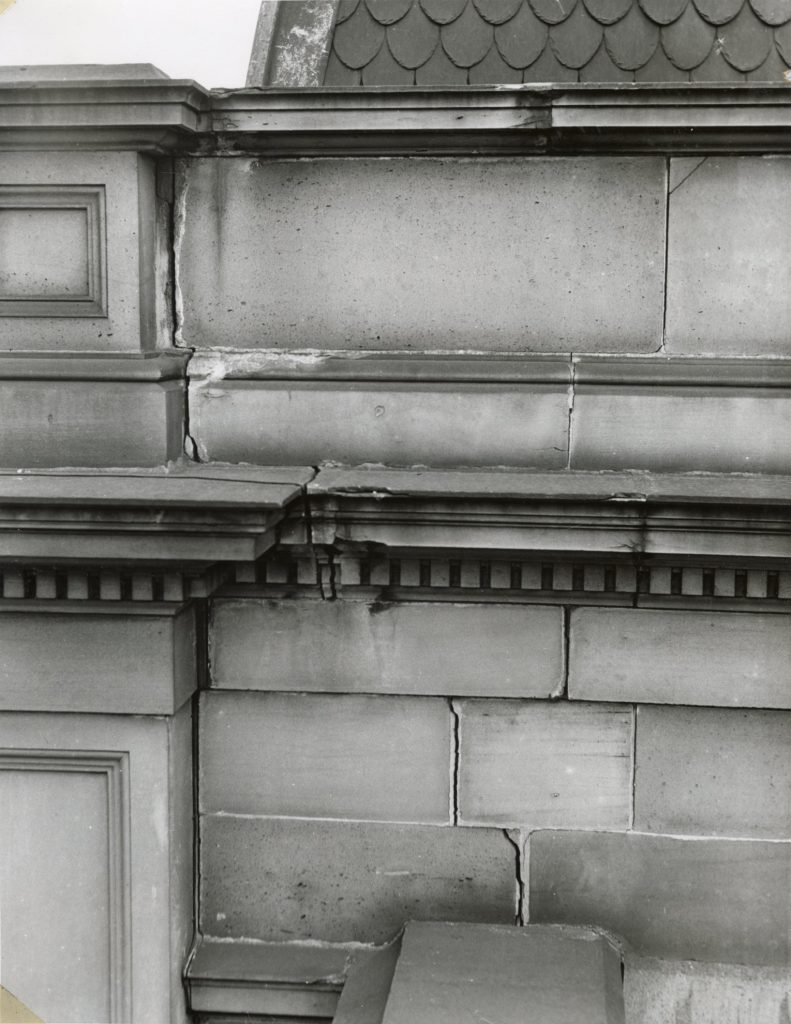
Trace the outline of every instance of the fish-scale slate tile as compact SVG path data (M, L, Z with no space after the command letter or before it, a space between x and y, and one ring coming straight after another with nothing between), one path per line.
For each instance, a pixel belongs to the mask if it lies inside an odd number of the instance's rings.
M548 42L549 30L546 24L538 19L528 4L522 4L513 19L506 25L498 25L495 29L495 41L501 55L512 68L523 69L534 63L540 56Z
M459 67L452 62L440 44L436 49L428 61L415 71L416 85L454 86L467 84L467 69Z
M620 68L613 61L605 45L601 45L591 60L579 70L579 80L582 82L599 83L604 81L609 82L630 82L634 80L633 72Z
M791 19L791 0L750 0L750 5L757 15L766 23L775 26L780 25Z
M577 0L529 0L531 6L536 14L543 20L550 24L556 24L565 20L573 11L577 4Z
M485 84L494 82L505 84L521 84L522 80L521 70L512 68L502 58L497 47L493 44L483 61L469 69L468 81L470 85Z
M783 61L791 63L791 21L779 28L775 29L774 36L777 49Z
M689 72L676 67L668 58L661 44L647 63L634 72L634 80L642 84L661 83L675 83L689 81Z
M782 82L791 64L791 0L341 0L325 77L325 85L468 85L585 82L593 83Z
M362 69L362 85L381 85L408 86L414 84L414 71L398 62L392 54L389 46L386 41L382 46L374 59Z
M632 0L583 0L588 11L596 20L605 25L613 24L628 14L633 7Z
M468 3L460 17L448 25L443 27L441 35L443 48L454 63L461 67L469 67L480 62L486 56L494 41L494 28L480 16L472 3Z
M639 6L652 20L661 25L669 24L678 19L684 12L690 0L639 0Z
M522 0L473 0L473 4L482 18L492 24L497 25L507 22L515 16L522 4Z
M336 25L340 24L349 18L354 12L362 0L339 0L339 2L336 17Z
M735 17L744 4L746 0L692 0L699 13L712 24L717 25L723 24Z
M562 63L569 67L578 69L584 66L594 55L600 46L603 35L603 27L589 15L584 5L578 4L574 11L565 21L552 27L550 31L550 43L555 54Z
M663 27L661 34L661 44L670 61L681 70L690 71L705 60L712 48L715 36L715 29L701 18L690 3L679 19L670 25Z
M720 58L718 51L715 47L703 63L692 69L691 78L693 82L726 83L745 81L745 75Z
M419 0L421 7L428 16L438 24L447 24L459 17L467 4L468 0Z
M413 6L412 0L365 0L366 5L370 13L380 24L387 25L395 23L405 16L410 11Z
M559 62L551 46L547 45L539 58L523 71L523 83L530 83L579 82L579 77L578 71Z
M745 4L740 12L732 21L721 27L718 34L723 55L731 66L742 72L753 71L765 61L772 47L772 38L765 26L754 13L749 5Z
M359 70L372 61L379 51L385 38L385 28L371 16L366 5L361 2L350 17L337 26L333 35L333 51L346 66Z
M747 77L749 81L766 82L779 82L784 81L784 76L787 70L787 66L777 51L776 47L772 46L766 59L760 67L748 73Z
M419 5L413 5L405 16L392 26L387 35L388 44L393 56L404 68L415 69L426 63L438 45L440 37L440 27L428 18Z

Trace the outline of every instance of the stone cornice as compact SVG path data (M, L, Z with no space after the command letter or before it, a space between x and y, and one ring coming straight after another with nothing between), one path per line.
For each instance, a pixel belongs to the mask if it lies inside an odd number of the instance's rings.
M25 80L15 83L0 83L0 150L87 148L164 152L184 145L202 127L201 120L210 109L209 93L194 82L157 78L148 80L130 79L125 81L109 77L81 81Z
M28 80L0 84L0 149L102 148L160 152L263 152L269 155L371 155L401 153L410 155L607 152L785 152L791 150L791 96L788 85L595 85L402 88L206 90L191 81L156 78L121 80L110 77L80 81Z
M409 155L607 152L682 152L788 151L791 101L787 86L726 85L644 86L494 86L490 87L251 90L212 93L211 134L202 136L202 151L263 151L272 155L369 155L400 153Z
M172 569L203 573L218 563L255 560L276 542L276 528L289 506L300 498L313 470L284 467L205 466L185 463L151 470L69 470L0 472L0 560L5 566L87 572L105 570L162 572ZM21 597L25 594L8 593L7 597Z
M128 353L23 352L13 351L0 352L0 380L40 380L121 381L153 382L184 378L190 351L179 349L170 349L141 353Z
M362 553L401 551L419 556L434 550L492 554L514 552L522 556L608 559L636 564L760 565L786 569L791 555L791 482L788 478L743 474L667 474L566 471L552 472L391 470L371 468L364 470L324 470L308 486L312 542L334 550Z

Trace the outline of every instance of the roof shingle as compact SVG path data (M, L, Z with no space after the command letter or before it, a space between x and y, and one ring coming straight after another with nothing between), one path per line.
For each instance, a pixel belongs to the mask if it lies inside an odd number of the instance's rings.
M508 84L540 82L689 82L782 81L791 64L791 0L340 0L324 85L417 85Z

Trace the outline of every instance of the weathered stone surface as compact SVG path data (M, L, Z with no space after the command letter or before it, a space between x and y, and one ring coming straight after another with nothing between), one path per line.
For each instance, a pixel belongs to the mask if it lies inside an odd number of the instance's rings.
M791 632L786 615L674 611L643 609L588 608L572 610L570 623L569 694L574 699L743 707L791 708L791 695L787 683L791 652Z
M568 389L538 385L527 386L392 384L336 384L303 382L225 381L191 391L191 432L204 459L277 465L310 464L329 461L351 465L382 463L395 466L430 465L436 467L507 465L554 469L566 466L568 443Z
M187 208L178 269L186 314L183 338L188 345L283 348L542 351L654 351L662 341L665 167L659 158L601 158L462 161L432 158L288 161L201 159L186 163ZM222 216L216 215L218 197L222 197Z
M447 824L449 820L451 719L447 701L432 698L332 695L237 693L213 693L202 694L200 752L202 809L206 811Z
M98 712L137 714L171 714L190 696L195 687L195 633L193 609L176 615L160 614L119 616L111 614L35 613L4 610L0 622L0 710L29 711Z
M667 350L679 353L788 355L791 350L791 300L785 272L791 258L791 240L777 211L784 206L791 182L791 160L787 157L712 157L678 158L671 161L671 190L669 202L667 329Z
M751 1024L786 1024L791 1017L789 989L791 979L787 968L778 968L685 962L670 962L654 959L627 957L625 966L624 991L628 1021L643 1024Z
M791 911L786 897L791 866L791 843L714 839L690 839L642 834L569 831L540 831L530 835L530 921L594 925L608 929L623 937L638 955L717 962L787 966L791 948Z
M564 666L562 610L556 607L422 602L415 604L369 604L353 601L288 601L215 599L210 627L212 648L212 685L225 688L275 690L548 697L562 685Z
M619 955L603 937L588 929L568 929L537 925L522 927L488 925L409 922L406 927L383 1017L369 1018L387 1024L412 1024L429 1021L433 1024L457 1024L461 1021L490 1021L499 1024L522 1024L527 1020L550 1024L624 1024L624 1010Z
M0 465L32 468L74 466L146 466L161 465L180 456L183 451L183 430L184 388L180 381L144 384L128 382L0 380Z
M654 707L644 706L637 710L635 817L635 828L659 832L783 838L791 838L791 713L780 711Z
M516 852L511 842L501 830L427 826L207 816L202 825L202 895L201 928L203 934L281 940L307 938L334 941L384 942L392 938L409 918L513 923L516 907Z
M791 470L791 455L784 441L791 432L791 392L781 389L690 388L602 387L580 386L576 389L571 431L570 464L573 469L617 470L636 469L670 473L696 471L719 472L787 473Z
M57 282L80 294L84 264L98 273L106 299L106 314L7 316L7 309L0 309L4 349L39 350L131 351L154 348L165 341L157 321L156 283L160 269L156 259L154 162L135 153L3 152L0 157L0 208L19 201L36 207L29 212L38 225L26 235L16 232L11 264L0 258L0 299L30 299L51 289L40 273L39 231L50 235L51 252L61 252L66 265L59 267ZM100 198L94 215L98 220L100 245L89 244L89 233L75 236L73 222L66 216L81 199L83 188L91 186ZM6 213L6 229L10 229L9 217L19 220L19 210ZM23 197L29 193L47 198L28 200ZM24 296L19 294L20 282L25 283ZM101 437L102 428L97 428L95 437Z
M529 829L544 827L628 827L631 807L632 712L617 705L524 702L485 700L463 700L456 705L460 721L459 744L460 821L475 824L523 825Z

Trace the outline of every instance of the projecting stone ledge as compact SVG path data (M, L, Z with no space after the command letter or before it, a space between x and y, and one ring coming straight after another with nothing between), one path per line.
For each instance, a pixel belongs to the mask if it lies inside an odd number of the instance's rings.
M536 926L528 927L411 922L406 926L399 955L380 953L380 963L369 959L350 971L333 1024L455 1024L462 1020L496 1021L500 1024L519 1024L526 1020L553 1024L623 1024L624 1014L619 953L600 935L591 930Z

